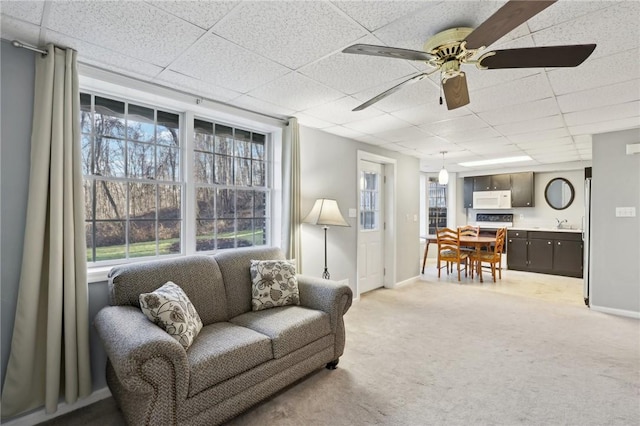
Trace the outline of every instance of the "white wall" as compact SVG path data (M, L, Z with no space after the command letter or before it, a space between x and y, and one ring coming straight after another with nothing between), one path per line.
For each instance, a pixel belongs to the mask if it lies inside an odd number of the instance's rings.
M581 230L584 213L584 170L579 170L571 170L548 172L535 172L534 177L534 207L526 207L503 210L485 210L465 209L463 203L463 178L457 179L458 194L456 198L458 214L457 226L461 226L469 222L475 222L477 213L514 213L514 227L528 227L553 228L556 224L556 218L568 221L563 226ZM546 203L544 192L547 184L556 177L562 177L568 180L574 186L575 198L571 205L563 210L555 210ZM494 171L490 174L499 174L502 172Z
M395 226L397 237L396 270L395 283L401 282L419 275L419 222L413 218L419 215L419 163L418 159L382 149L322 131L300 126L301 150L301 192L302 216L306 215L313 205L315 199L324 197L336 199L345 218L350 224L349 228L333 227L328 230L328 268L332 278L337 280L348 279L352 289L356 292L357 266L357 219L348 217L348 209L357 207L358 202L357 151L361 150L397 160L396 207L396 219ZM321 227L302 224L302 272L308 275L321 276L324 264L324 235Z
M591 301L592 307L627 312L640 316L640 220L638 216L640 212L640 155L625 155L626 143L640 143L640 129L593 135L592 214L592 262ZM615 217L615 207L636 207L636 217Z

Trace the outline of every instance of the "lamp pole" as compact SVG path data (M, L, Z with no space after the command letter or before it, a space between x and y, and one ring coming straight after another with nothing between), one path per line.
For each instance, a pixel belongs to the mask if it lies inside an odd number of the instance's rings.
M327 234L328 226L324 225L326 226L323 226L324 230L324 270L322 276L325 279L330 279L330 275L327 266Z

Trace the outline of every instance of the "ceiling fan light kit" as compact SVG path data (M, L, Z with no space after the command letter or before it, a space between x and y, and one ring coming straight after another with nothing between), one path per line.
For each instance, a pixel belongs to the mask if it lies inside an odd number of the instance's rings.
M595 44L537 47L497 50L485 53L475 59L484 49L515 28L553 4L556 0L510 0L476 29L464 27L447 29L432 36L424 45L422 51L384 46L357 44L343 49L344 53L360 54L408 60L422 61L433 70L412 77L356 107L353 111L359 111L381 100L402 88L438 71L441 72L441 81L448 110L456 109L469 103L469 93L465 73L460 69L460 65L474 64L481 70L521 68L576 67L589 57L595 48Z

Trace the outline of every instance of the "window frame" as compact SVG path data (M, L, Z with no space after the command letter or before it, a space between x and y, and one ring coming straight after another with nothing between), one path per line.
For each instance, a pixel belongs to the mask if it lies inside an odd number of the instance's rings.
M193 118L202 119L224 125L265 135L265 162L266 168L265 191L269 192L267 205L268 225L268 238L264 246L278 246L280 242L281 225L276 219L281 212L282 186L281 182L280 157L282 150L282 134L285 123L272 118L262 117L260 114L212 102L204 106L201 98L195 98L191 95L178 91L96 69L80 69L80 92L165 111L177 113L179 117L180 129L181 186L182 190L181 211L182 220L181 235L182 244L180 253L95 262L87 262L87 277L89 283L104 282L110 269L117 265L197 254L208 255L224 250L234 250L238 248L220 249L196 252L195 181L193 174L193 159L194 147ZM96 78L94 74L99 74L101 78Z

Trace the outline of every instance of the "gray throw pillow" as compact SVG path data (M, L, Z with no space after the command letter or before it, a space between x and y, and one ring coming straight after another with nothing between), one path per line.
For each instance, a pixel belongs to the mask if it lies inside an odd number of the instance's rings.
M140 294L139 298L141 309L146 317L164 330L173 337L186 349L188 349L204 325L190 300L181 288L173 282L169 281L161 287L153 292Z
M294 305L299 305L299 292L295 265L286 260L268 260L264 261L252 260L250 268L252 283L252 310L256 311L279 306Z

